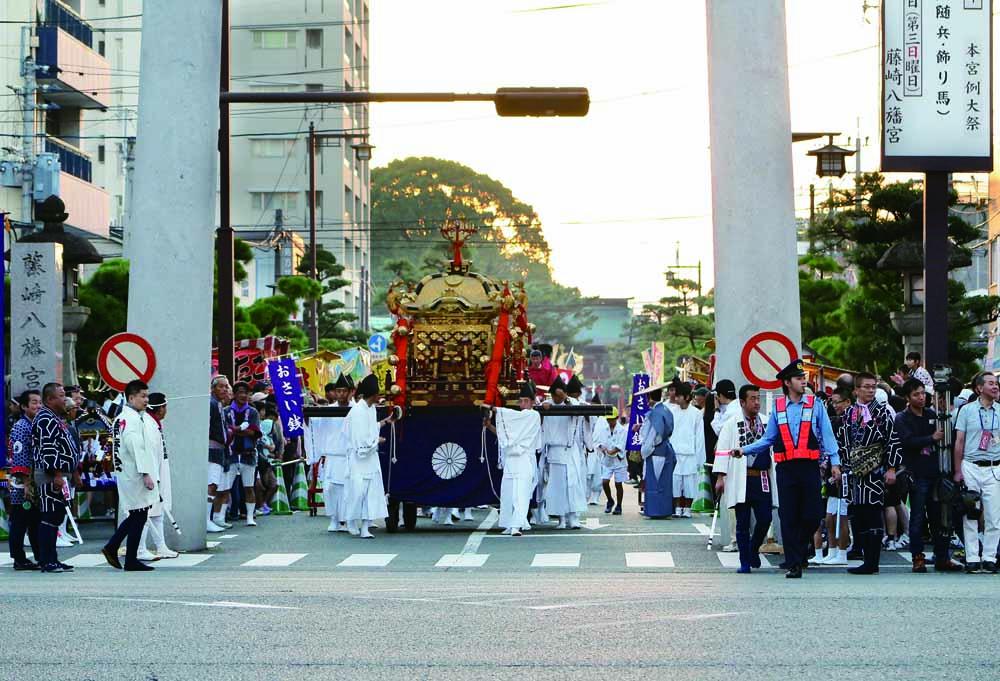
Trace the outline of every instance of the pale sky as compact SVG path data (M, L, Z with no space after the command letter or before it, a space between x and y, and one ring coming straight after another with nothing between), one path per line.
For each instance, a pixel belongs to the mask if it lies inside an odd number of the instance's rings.
M573 0L373 0L371 15L371 85L375 91L491 91L500 86L586 86L593 102L587 118L507 119L496 117L491 104L375 104L371 114L375 165L410 156L434 156L461 162L506 184L517 197L535 207L552 250L555 279L591 295L655 300L666 294L662 271L674 261L678 240L682 265L702 260L708 286L712 280L712 249L705 11L705 0L608 0L565 9L533 10L568 4ZM853 139L860 117L863 169L876 170L878 163L879 84L878 9L863 10L863 0L787 0L792 127L796 131L833 130ZM817 184L817 202L824 198L826 182L814 177L815 159L804 154L822 142L797 143L794 152L797 215L808 216L808 183Z

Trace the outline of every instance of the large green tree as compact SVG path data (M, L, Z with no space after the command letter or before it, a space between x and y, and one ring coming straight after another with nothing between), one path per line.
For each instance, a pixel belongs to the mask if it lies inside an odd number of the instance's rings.
M456 162L428 157L410 157L372 170L372 272L375 289L383 293L394 279L416 282L421 277L446 267L451 257L451 246L438 233L447 218L459 219L478 228L477 233L469 237L463 250L465 260L471 262L474 270L502 280L526 282L529 316L538 329L538 338L578 348L587 342L586 331L595 317L579 305L584 299L578 289L562 286L553 280L549 263L551 250L542 232L541 221L533 208L517 198L499 181ZM381 295L372 305L381 304Z
M891 323L890 313L903 309L903 286L901 272L880 267L879 262L889 248L902 242L919 243L922 237L922 188L912 181L886 184L879 173L862 175L858 188L835 193L832 199L834 211L821 215L809 233L815 249L805 261L807 276L802 276L802 309L804 338L826 361L855 370L867 369L887 377L902 363L902 341ZM976 362L985 351L975 340L976 328L995 319L1000 299L995 296L968 296L962 284L951 280L948 287L949 309L949 359L957 375L967 376L976 370ZM968 244L981 238L980 230L954 214L949 217L949 237L959 253L968 253ZM839 258L854 271L858 284L853 288L831 281L836 269L830 267L829 258ZM951 205L958 200L952 193Z

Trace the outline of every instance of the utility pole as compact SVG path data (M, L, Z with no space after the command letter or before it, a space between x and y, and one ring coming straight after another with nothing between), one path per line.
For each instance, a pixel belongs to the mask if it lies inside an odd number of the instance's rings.
M36 94L37 89L36 68L33 53L31 26L22 26L22 63L21 74L24 80L24 87L21 92L23 100L22 163L21 169L22 181L22 223L33 224L33 184L35 157L34 153Z
M281 253L284 239L283 220L283 209L275 209L274 222L274 238L276 242L275 253L275 270L275 285L277 281L282 275L282 266ZM295 272L289 272L290 275Z
M860 212L862 208L861 193L861 142L860 117L857 120L857 133L855 141L855 207L856 211Z
M309 179L309 210L310 226L309 230L310 238L310 276L314 281L318 281L317 262L316 204L316 171L315 166L316 136L314 123L310 121L308 141ZM314 299L310 301L310 313L309 332L310 346L313 352L318 351L318 342L319 328L318 321L319 301Z
M216 236L217 275L218 281L217 311L219 324L218 333L218 371L232 381L236 381L234 349L235 339L234 316L234 231L231 224L230 197L231 187L230 155L231 151L230 126L230 103L220 98L219 105L219 136L218 141L220 172L219 212L220 224ZM229 1L222 3L220 86L224 92L230 88L230 24Z
M809 186L809 231L808 239L809 243L809 250L812 251L814 246L814 232L813 232L815 225L815 185L811 183Z
M133 212L133 200L135 160L134 147L135 149L135 137L130 137L126 140L125 147L125 187L124 196L125 203L123 219L123 249L127 259L129 250L131 237L130 231L134 228L132 216Z

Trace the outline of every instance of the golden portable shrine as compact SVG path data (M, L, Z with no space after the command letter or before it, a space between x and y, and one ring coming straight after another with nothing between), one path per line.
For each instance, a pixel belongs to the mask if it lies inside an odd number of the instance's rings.
M516 406L519 382L525 375L534 326L527 321L527 298L523 282L512 283L474 272L462 256L462 245L476 230L458 221L450 219L440 230L454 250L447 270L427 275L414 286L399 281L391 284L385 301L396 322L390 338L389 375L386 379L390 402L401 409L404 416L395 426L391 437L380 453L384 485L389 497L388 531L398 529L400 506L406 529L415 528L417 506L465 508L499 503L501 475L496 437L484 429L481 405ZM610 414L610 407L586 405L546 410L545 417ZM340 415L347 409L319 407L305 409L306 416Z

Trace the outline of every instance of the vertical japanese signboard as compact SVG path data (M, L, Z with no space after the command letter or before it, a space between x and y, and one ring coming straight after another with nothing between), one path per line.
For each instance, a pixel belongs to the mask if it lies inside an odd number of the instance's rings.
M650 386L650 376L646 374L634 374L633 379L632 400L629 420L628 443L625 451L632 452L641 450L641 442L638 429L634 426L641 425L650 408L649 405L648 394L636 395L637 392L642 391Z
M992 0L882 0L882 171L927 172L988 171L992 169Z
M27 389L41 389L46 383L63 381L63 361L62 304L63 300L62 245L53 243L18 243L13 244L11 260L11 321L10 326L11 394L16 395Z
M287 357L281 359L273 360L268 363L268 372L274 393L285 436L290 437L296 437L302 435L304 431L304 424L302 406L302 388L294 358Z

